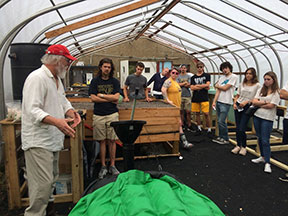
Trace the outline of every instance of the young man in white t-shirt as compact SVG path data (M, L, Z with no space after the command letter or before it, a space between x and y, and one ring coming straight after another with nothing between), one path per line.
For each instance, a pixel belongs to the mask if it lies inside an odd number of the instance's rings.
M233 68L230 62L224 62L220 65L220 69L224 74L225 75L220 77L220 78L215 85L216 91L212 106L214 110L215 109L216 109L218 122L219 132L219 137L216 139L211 140L219 144L229 144L228 129L226 119L230 108L233 104L234 91L238 81L238 77L234 74L232 72Z
M286 114L283 121L283 134L282 143L287 145L288 143L288 105L287 108ZM285 84L285 85L280 91L280 98L284 100L288 100L288 80ZM283 181L288 182L288 174L287 172L284 178L278 178Z

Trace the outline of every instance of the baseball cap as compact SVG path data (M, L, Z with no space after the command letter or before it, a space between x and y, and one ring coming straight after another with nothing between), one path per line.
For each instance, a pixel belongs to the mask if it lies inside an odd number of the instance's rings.
M46 54L59 55L65 56L67 58L73 61L77 60L78 59L70 55L70 53L68 49L64 46L59 44L57 44L49 46L47 50L46 49Z

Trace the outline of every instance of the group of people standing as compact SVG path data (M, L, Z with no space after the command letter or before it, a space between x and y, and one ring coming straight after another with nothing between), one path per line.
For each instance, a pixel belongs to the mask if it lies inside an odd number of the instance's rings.
M233 67L230 62L224 62L219 66L224 76L221 76L214 86L216 90L212 106L216 110L219 136L211 141L221 144L229 144L228 128L226 120L231 106L234 110L236 126L236 135L237 145L230 152L245 156L247 152L246 148L247 142L246 130L249 119L253 116L253 121L260 150L261 156L251 161L254 163L265 163L264 172L268 173L272 173L270 162L271 153L270 142L270 137L273 127L273 123L276 116L277 105L280 103L280 99L288 100L288 81L281 91L278 84L277 75L271 71L264 74L264 82L262 86L259 83L256 71L253 67L247 69L244 74L244 80L240 85L235 96L235 90L237 89L238 81L237 75L233 74ZM159 83L164 82L161 89L163 98L168 102L180 108L181 112L180 133L180 137L183 136L186 141L186 145L192 146L186 139L183 130L184 117L186 113L188 130L191 130L191 110L196 113L197 131L198 133L202 131L200 117L200 111L204 114L208 134L211 134L211 122L209 114L209 106L208 91L210 87L210 75L204 72L204 66L203 62L199 61L196 63L197 73L193 75L187 74L187 65L181 65L180 70L174 67L170 71L170 77L163 82L164 75L162 71L162 80L154 78L159 74L153 76L148 83L155 82L153 90L160 89ZM288 110L283 122L283 144L288 144ZM250 109L255 111L252 113L247 111ZM181 91L181 98L179 95Z
M271 152L270 141L270 137L273 127L273 123L276 116L277 106L280 102L280 98L286 100L288 99L288 81L282 90L280 91L277 76L274 72L268 72L263 75L264 81L262 86L260 85L254 68L248 68L245 72L245 76L243 81L239 86L236 96L234 98L234 92L237 82L237 76L232 73L233 66L228 62L225 62L220 65L220 69L224 74L215 85L216 91L212 106L216 109L218 121L219 137L218 137L212 141L221 144L228 144L229 142L228 130L226 120L229 110L232 105L234 110L236 125L236 134L237 146L230 151L235 154L239 154L245 156L247 152L246 148L247 142L246 130L249 119L253 116L253 120L261 156L251 161L254 163L265 163L264 172L268 173L272 173L270 162ZM288 144L288 112L283 120L283 144Z
M29 206L25 211L25 215L55 215L53 204L53 192L59 172L58 166L59 152L63 147L64 135L75 137L75 128L81 121L79 114L75 111L65 96L64 87L60 79L64 78L70 64L77 59L70 55L68 49L64 46L55 44L49 47L41 60L43 64L40 68L30 73L25 82L23 90L21 139L23 152L24 151L29 192ZM270 159L271 153L269 140L276 114L276 108L280 101L280 98L288 100L288 81L280 92L276 74L272 72L264 73L264 82L262 86L258 83L255 68L248 68L245 72L244 81L240 84L236 97L234 97L234 91L239 79L232 72L233 67L229 62L225 62L220 65L220 69L224 74L215 85L216 92L212 107L216 109L219 129L219 137L213 140L220 144L228 144L229 140L226 119L229 109L233 105L236 120L237 134L237 145L231 153L246 155L246 136L245 132L249 116L245 113L252 105L258 107L253 118L257 137L261 153L261 157L251 160L255 163L265 163L264 172L271 173ZM211 122L209 116L208 92L210 85L210 75L204 72L204 64L200 61L196 63L197 73L191 76L187 73L187 65L181 65L180 70L176 68L164 68L162 72L154 75L148 84L154 81L153 93L156 99L164 98L168 103L175 105L181 109L181 119L179 123L180 138L185 148L192 148L192 144L188 142L183 131L184 115L187 114L187 129L191 129L191 110L196 113L198 130L201 131L200 112L204 113L208 133L211 133ZM116 142L117 137L110 123L119 119L117 105L120 95L120 82L114 77L114 66L111 59L105 58L99 62L99 73L91 82L89 89L89 94L94 104L93 127L93 137L100 142L100 158L102 166L98 176L102 178L109 172L113 175L120 173L115 166ZM136 72L127 77L123 91L124 101L128 102L131 98L144 99L148 102L152 101L148 94L147 79L141 74L145 66L140 61L136 66ZM288 111L283 122L283 143L288 145ZM110 164L109 169L106 163L106 147L108 147L110 158ZM135 95L137 88L140 92Z
M164 68L161 74L157 73L149 80L147 85L150 85L153 81L154 83L152 94L156 94L156 98L165 99L167 102L180 108L181 121L180 124L180 137L183 137L184 143L184 147L189 148L193 145L187 142L184 134L183 129L187 129L189 131L193 130L191 122L191 111L196 113L197 129L198 134L202 132L200 117L200 112L204 113L206 125L208 129L206 133L211 134L211 123L209 113L209 103L208 92L210 85L210 75L204 72L204 64L199 61L196 65L197 69L197 73L193 76L189 73L187 73L187 65L183 64L178 68L171 68L170 73L168 68ZM160 75L162 78L158 79Z

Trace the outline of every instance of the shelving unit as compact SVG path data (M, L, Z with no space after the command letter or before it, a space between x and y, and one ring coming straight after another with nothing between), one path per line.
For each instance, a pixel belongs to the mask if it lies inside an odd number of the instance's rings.
M8 203L9 209L20 208L29 205L29 198L23 196L27 190L27 181L21 182L19 176L19 167L18 163L19 159L19 151L21 151L21 144L19 139L21 134L21 121L9 121L5 119L0 122L2 126L3 137L5 144L5 172L7 184L8 199ZM70 154L70 159L69 163L71 167L72 184L71 189L71 193L64 194L54 195L55 203L72 202L76 203L80 199L84 189L83 174L83 165L82 142L82 122L76 128L75 138L65 138L65 142L67 143ZM60 160L61 158L61 151L60 153Z
M95 77L97 74L98 70L98 66L71 66L69 73L69 86L72 86L74 82L75 83L86 83L86 73L93 73L93 77Z

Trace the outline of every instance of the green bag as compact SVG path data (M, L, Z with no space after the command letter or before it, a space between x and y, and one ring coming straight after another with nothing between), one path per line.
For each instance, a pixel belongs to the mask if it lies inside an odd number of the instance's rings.
M132 170L120 174L115 182L110 183L83 197L79 201L68 216L133 216L137 215L144 216L213 216L224 216L221 210L208 198L202 195L171 177L166 175L160 178L152 178L150 174L137 170Z

